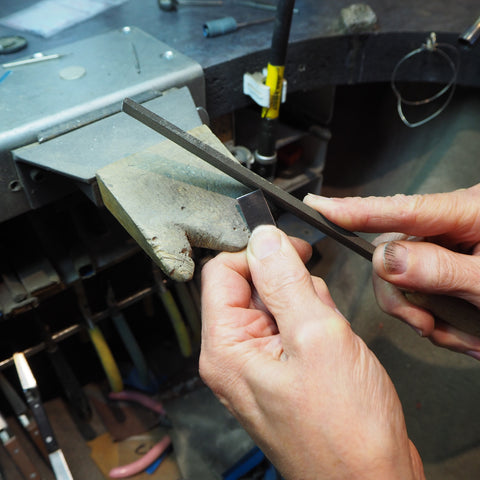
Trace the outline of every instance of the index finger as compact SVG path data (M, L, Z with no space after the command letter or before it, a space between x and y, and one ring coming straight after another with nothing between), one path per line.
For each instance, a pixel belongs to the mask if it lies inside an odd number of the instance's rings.
M348 230L379 233L389 231L396 231L411 235L432 237L452 232L460 242L469 242L478 241L480 226L480 218L478 206L480 199L480 184L468 189L463 189L448 193L417 195L405 195L401 194L387 197L364 197L328 198L311 195L307 195L304 200L306 204L319 211L330 220Z
M233 307L248 308L251 296L250 282L250 274L245 251L235 253L221 253L211 260L203 267L202 274L202 316L207 320L212 317L211 312L215 313L222 310L226 307Z

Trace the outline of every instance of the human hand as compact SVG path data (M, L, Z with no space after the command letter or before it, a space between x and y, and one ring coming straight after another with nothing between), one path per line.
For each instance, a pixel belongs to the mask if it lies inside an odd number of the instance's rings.
M349 230L369 232L402 232L382 235L377 240L378 246L373 257L373 282L378 303L383 310L407 322L420 334L429 338L433 343L480 359L480 339L436 320L431 313L408 302L399 289L436 294L444 294L461 298L480 308L480 285L478 281L480 273L480 185L448 193L406 196L330 199L309 195L303 200L333 222Z
M287 480L405 479L424 479L420 456L408 438L400 402L390 379L377 359L337 310L325 284L321 279L311 276L303 264L308 252L305 245L297 240L292 243L284 233L274 227L264 226L254 230L246 252L220 254L204 267L202 285L202 319L203 323L200 371L202 377L222 402L237 418Z

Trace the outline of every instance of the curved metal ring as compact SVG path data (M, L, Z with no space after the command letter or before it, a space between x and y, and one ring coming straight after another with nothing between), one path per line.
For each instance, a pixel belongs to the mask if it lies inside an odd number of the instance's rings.
M457 53L456 49L450 45L446 44L437 44L434 48L430 50L424 45L421 47L414 50L403 57L396 65L392 73L391 85L393 90L397 97L401 99L402 103L409 105L421 105L429 103L437 99L446 93L456 81L458 67L447 53L439 47L446 48L452 48L455 53ZM446 60L452 71L452 77L446 85L432 96L421 100L410 100L403 98L397 87L395 82L397 73L400 66L406 61L412 57L423 52L437 53L440 55Z
M391 84L392 89L397 98L397 110L400 117L404 124L412 128L423 125L439 115L446 107L453 96L458 70L458 52L452 45L446 44L437 44L432 33L430 38L435 42L432 43L427 40L427 44L425 44L402 57L395 67L392 73ZM406 61L412 57L425 51L433 53L437 53L443 57L447 62L452 71L452 76L448 83L437 92L428 98L420 100L409 100L403 98L395 83L397 73L400 66ZM413 106L425 105L432 102L448 92L450 91L448 96L444 103L440 106L438 110L424 119L414 123L408 121L403 111L403 104ZM447 52L442 49L451 49L455 55L455 62Z

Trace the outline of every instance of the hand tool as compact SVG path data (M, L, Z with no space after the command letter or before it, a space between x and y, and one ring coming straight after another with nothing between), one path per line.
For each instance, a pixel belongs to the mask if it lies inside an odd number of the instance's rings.
M139 104L126 97L123 103L123 111L208 163L245 185L254 189L261 189L267 197L286 210L294 214L314 227L323 232L367 259L371 260L375 247L369 242L355 234L336 225L292 195L222 153L201 141Z
M159 297L166 311L176 335L181 352L184 357L190 357L192 354L192 348L189 334L181 313L170 290L167 287L165 283L161 271L155 266L152 267L153 275Z
M147 453L137 460L129 464L113 468L109 473L110 478L126 478L140 473L146 469L161 456L162 456L171 445L171 439L167 434L151 448ZM164 419L166 418L166 413L162 404L151 397L139 392L133 391L125 390L121 392L111 392L108 397L112 400L132 402L137 403L158 414ZM164 420L162 423L165 424Z
M169 436L165 436L158 442L144 455L139 459L129 464L113 468L109 473L110 478L126 478L140 473L145 470L159 457L164 453L171 444L171 440Z
M109 284L107 291L107 304L109 308L111 318L118 333L119 334L137 372L141 383L145 387L147 387L150 381L151 375L145 358L140 347L133 334L122 311L118 307L114 294L112 286Z
M200 344L201 336L201 323L199 309L195 303L190 288L191 285L184 282L174 282L173 287L191 331L192 333L192 343L197 346Z
M49 326L37 317L36 319L45 345L45 350L48 355L54 371L62 387L66 399L69 406L78 418L87 421L92 418L92 411L86 395L83 391L79 381L56 342L53 340Z
M227 34L236 31L237 29L259 24L261 24L273 21L274 17L265 18L247 22L238 23L234 17L228 16L225 17L208 21L203 25L203 33L205 37L210 38Z
M38 424L39 430L45 443L48 452L51 465L57 480L73 480L73 478L62 451L59 447L42 403L36 380L32 372L25 356L23 353L15 353L13 356L14 363L27 401Z
M85 290L82 283L79 281L74 285L74 289L77 296L78 304L81 313L86 323L88 333L108 380L111 390L115 392L123 390L123 381L118 367L111 351L98 325L93 323Z
M219 6L223 5L223 0L158 0L158 5L161 10L166 11L176 11L180 5L189 6Z
M480 336L480 311L473 305L461 299L444 295L440 295L426 294L414 292L403 292L407 299L412 303L428 310L439 320L443 321L465 332L476 336ZM267 224L276 225L274 221L267 202L261 190L256 190L237 199L240 207L250 229L253 230L257 225Z
M23 400L4 375L0 371L0 388L12 409L19 422L26 431L42 456L48 463L48 453L38 428L37 422L36 422L27 406Z
M64 355L59 347L58 343L54 340L49 327L46 323L41 320L38 314L34 311L34 318L43 340L45 349L54 372L62 389L67 408L78 430L86 441L92 440L97 434L91 426L89 422L92 417L92 410L87 397L78 379Z
M478 17L474 23L469 27L459 36L458 40L460 44L468 46L472 48L480 36L480 17Z
M2 414L0 414L0 440L18 469L21 473L24 479L29 480L40 480L40 475L27 454L23 449L20 443L14 434L10 430L6 421Z
M336 225L292 195L223 154L142 106L127 97L123 103L123 111L210 164L240 182L252 188L262 190L266 197L271 200L279 206L292 213L306 222L371 262L376 246L355 234ZM431 295L405 292L406 298L413 303L428 310L438 319L448 323L458 329L476 336L480 336L480 310L470 303L458 298L442 295Z
M166 412L162 404L151 397L144 394L140 392L127 390L125 390L118 392L110 392L108 396L110 399L120 401L134 402L139 404L160 415L161 416L165 416Z

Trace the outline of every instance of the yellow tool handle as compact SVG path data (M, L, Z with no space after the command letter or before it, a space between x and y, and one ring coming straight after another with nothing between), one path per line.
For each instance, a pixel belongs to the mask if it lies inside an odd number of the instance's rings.
M183 310L188 324L191 330L194 344L199 346L201 338L201 323L199 311L195 304L190 291L186 283L182 282L175 282L173 286L178 297L181 306Z
M165 289L159 293L163 305L167 311L170 320L174 329L181 352L184 357L190 357L192 354L192 347L188 331L180 311L177 306L173 296L169 290Z
M124 389L121 375L112 353L99 327L98 326L88 327L88 332L109 382L111 390L114 392L118 392Z
M431 312L437 319L442 321L461 331L475 336L480 337L480 310L472 304L460 298L443 295L428 294L412 292L404 292L404 294L410 302Z

